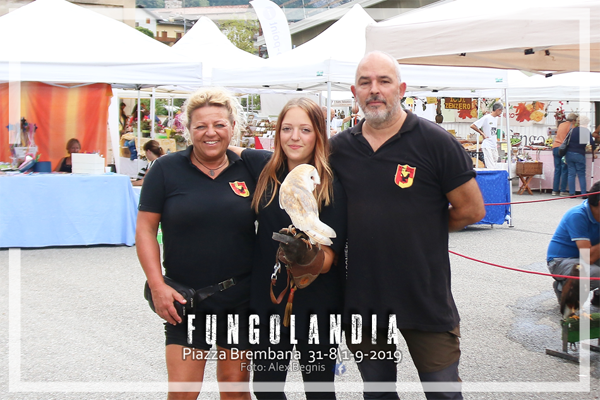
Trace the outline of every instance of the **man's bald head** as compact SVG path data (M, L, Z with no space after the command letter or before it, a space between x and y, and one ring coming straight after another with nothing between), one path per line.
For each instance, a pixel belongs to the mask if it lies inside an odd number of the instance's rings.
M361 65L374 60L380 62L389 62L389 64L393 66L396 73L396 76L399 83L402 82L401 77L400 65L399 65L394 57L387 53L382 51L373 51L368 53L362 58L357 67L357 71L355 77L355 83L357 82L358 78L359 71L361 70Z

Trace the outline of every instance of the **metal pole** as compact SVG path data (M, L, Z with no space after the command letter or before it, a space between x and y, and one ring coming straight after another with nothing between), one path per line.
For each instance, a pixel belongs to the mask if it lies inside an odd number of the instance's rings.
M185 10L184 12L185 6L185 0L183 0L182 3L182 15L184 26L184 35L186 34L187 30L187 25L185 15Z
M508 105L509 107L508 99L507 90L505 87L504 92L504 109L506 121L506 130L507 146L508 156L507 161L507 165L509 180L509 203L512 203L512 178L511 174L512 154L512 150L511 141L508 133L510 132L509 122L509 118ZM512 205L509 206L510 212L510 216L509 227L514 227L512 209Z
M327 117L326 115L327 121L327 136L329 137L331 136L330 131L331 133L331 121L330 117L331 113L331 81L328 81L327 84Z
M136 151L139 147L140 136L141 128L141 96L140 91L141 87L139 85L137 93L138 95L137 102L137 129L135 141L136 147Z
M477 169L479 166L479 136L480 136L478 132L476 132L476 160L475 165ZM478 98L477 121L479 118L479 111L481 108L481 100L482 99Z
M155 87L152 87L152 92L151 97L152 95L150 107L151 128L151 138L154 139L155 137L155 115L156 111L155 100Z

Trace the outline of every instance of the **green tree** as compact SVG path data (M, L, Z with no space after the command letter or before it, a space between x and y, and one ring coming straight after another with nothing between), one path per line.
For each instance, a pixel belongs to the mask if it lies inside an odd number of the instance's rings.
M210 5L209 0L185 0L184 3L184 7L209 7L211 4Z
M141 5L147 8L164 8L164 0L136 0L136 7L137 5Z
M135 29L136 29L144 34L150 36L153 40L154 38L154 33L149 29L142 26L136 26Z
M251 97L250 102L250 111L260 111L260 95L256 94L248 96ZM246 110L246 109L248 105L248 100L245 96L240 99L241 106Z
M256 54L257 50L254 46L254 38L259 30L259 23L255 20L228 20L221 22L220 27L230 41L237 47L252 54Z

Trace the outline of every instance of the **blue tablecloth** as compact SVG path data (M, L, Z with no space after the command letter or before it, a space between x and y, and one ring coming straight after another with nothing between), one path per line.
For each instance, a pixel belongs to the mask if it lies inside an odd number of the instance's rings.
M478 170L476 180L482 193L485 204L496 203L510 203L510 182L508 179L508 172L504 170ZM486 215L478 224L494 224L501 225L507 221L505 217L510 216L510 205L501 205L499 206L486 206Z
M117 244L134 245L137 213L137 202L128 176L115 174L94 175L72 174L34 174L30 175L0 176L0 248L13 247L37 247L105 244Z

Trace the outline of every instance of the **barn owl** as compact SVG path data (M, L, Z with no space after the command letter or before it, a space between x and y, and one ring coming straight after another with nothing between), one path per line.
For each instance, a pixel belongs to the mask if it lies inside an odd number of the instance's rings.
M317 184L320 184L320 179L318 174L316 168L308 164L302 164L295 167L287 176L283 182L280 189L279 203L281 208L285 210L290 217L295 228L300 230L308 236L313 244L318 243L329 246L333 242L329 239L336 237L335 231L330 227L319 220L317 202L313 192Z

